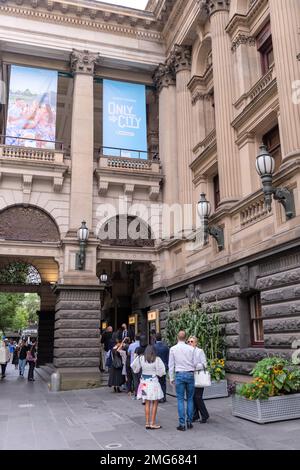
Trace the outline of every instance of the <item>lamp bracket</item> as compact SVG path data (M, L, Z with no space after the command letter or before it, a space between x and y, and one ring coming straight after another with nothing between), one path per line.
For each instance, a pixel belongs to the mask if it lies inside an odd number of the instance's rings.
M276 200L283 205L287 219L290 219L295 217L295 206L293 192L286 188L274 188L273 192L274 196L275 201Z
M224 231L222 227L216 226L212 226L208 228L208 232L217 242L218 247L219 251L222 251L224 248Z

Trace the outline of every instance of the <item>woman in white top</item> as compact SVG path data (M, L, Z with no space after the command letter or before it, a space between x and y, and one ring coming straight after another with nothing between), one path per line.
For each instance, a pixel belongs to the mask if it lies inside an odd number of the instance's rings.
M158 377L161 377L166 374L165 366L161 359L156 354L154 347L150 345L146 349L143 355L136 358L131 366L134 373L142 372L139 388L138 387L137 399L143 398L145 402L146 429L161 429L160 425L155 424L158 405L158 401L164 397L162 389L160 385ZM151 410L151 402L152 404L152 413ZM151 415L151 423L150 420L150 413Z
M2 380L5 376L6 367L8 362L9 362L10 356L9 349L6 342L4 341L2 341L0 348L0 359L2 378L1 376Z
M201 422L206 423L209 417L209 414L206 407L203 398L204 387L195 387L194 398L194 413L193 422L198 421L201 414ZM197 363L196 370L202 370L207 368L207 360L205 354L203 350L197 347L198 340L195 336L191 336L188 340L188 344L189 344L195 348L196 355L197 359Z

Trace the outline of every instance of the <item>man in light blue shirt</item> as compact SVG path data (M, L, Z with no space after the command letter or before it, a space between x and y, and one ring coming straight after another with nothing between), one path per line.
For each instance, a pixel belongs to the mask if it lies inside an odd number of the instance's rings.
M192 429L193 425L192 425L194 410L194 405L193 400L195 387L194 384L194 374L197 364L197 359L194 348L191 346L186 344L186 335L185 331L180 331L178 335L178 343L170 349L169 362L169 375L171 384L175 382L178 407L179 423L177 430L181 431L185 431L186 429L185 423L187 414L187 428ZM185 414L184 398L186 393L187 400L187 409Z

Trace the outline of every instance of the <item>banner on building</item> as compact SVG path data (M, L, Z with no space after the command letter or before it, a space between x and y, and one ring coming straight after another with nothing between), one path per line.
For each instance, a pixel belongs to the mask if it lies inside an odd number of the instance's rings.
M57 87L58 79L58 72L50 70L12 65L11 68L10 78L6 133L6 144L11 145L51 149L55 149L56 119Z
M146 110L146 88L144 85L108 80L103 80L103 155L118 156L133 158L147 159L147 133Z

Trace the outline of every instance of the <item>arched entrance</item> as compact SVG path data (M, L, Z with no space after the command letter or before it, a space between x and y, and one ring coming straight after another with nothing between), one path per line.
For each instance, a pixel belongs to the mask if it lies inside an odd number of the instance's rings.
M50 215L38 207L31 205L16 204L0 211L0 294L37 294L40 299L40 308L38 312L38 361L39 365L53 362L54 321L56 296L53 294L52 287L58 280L58 274L59 270L57 261L60 245L60 234L57 224Z
M41 365L53 362L54 326L55 315L54 314L56 298L52 291L52 286L50 282L45 282L39 270L43 271L47 265L52 271L58 273L57 265L52 259L42 261L35 259L13 259L0 257L0 292L2 299L7 299L12 301L9 305L9 309L15 309L15 312L11 311L4 311L0 309L0 328L3 334L10 336L10 331L9 326L15 324L14 320L19 308L26 310L26 300L34 299L33 293L39 297L39 307L36 320L31 320L29 316L27 324L20 319L21 323L17 324L19 337L26 336L38 337L38 365ZM17 296L17 301L13 302L13 298Z
M147 312L151 306L148 292L153 288L153 277L155 269L153 262L156 256L154 250L155 242L151 229L146 222L137 217L125 215L119 215L107 221L101 228L98 234L101 244L99 255L100 261L97 265L97 274L99 278L104 271L107 275L108 280L105 286L101 312L102 322L109 324L116 330L124 323L129 324L129 318L136 323L132 325L132 330L147 334Z

